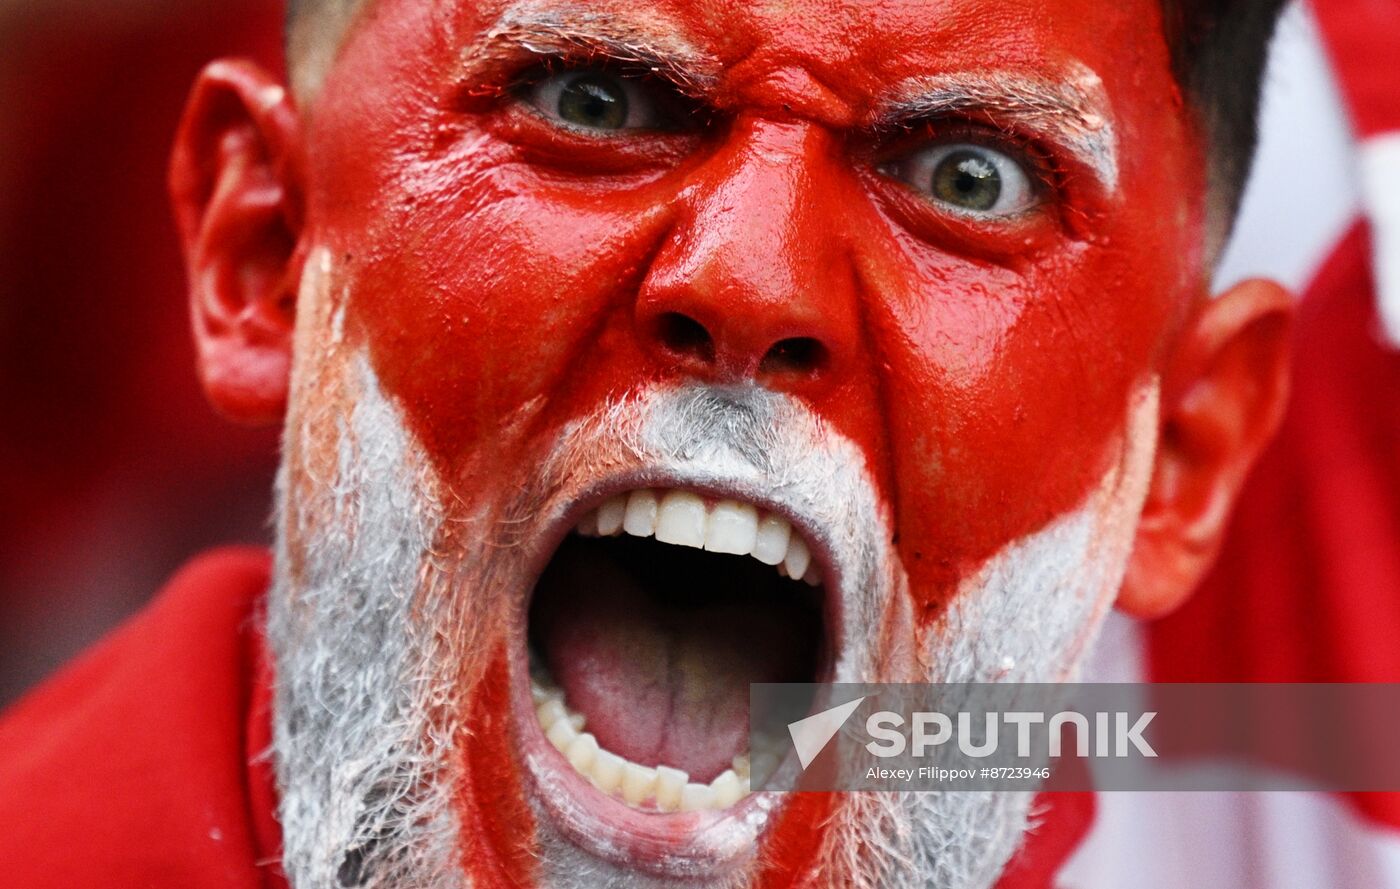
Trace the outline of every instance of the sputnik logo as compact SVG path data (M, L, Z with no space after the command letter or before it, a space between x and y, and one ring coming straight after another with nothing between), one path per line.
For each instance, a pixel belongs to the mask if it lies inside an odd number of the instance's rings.
M823 711L792 723L787 726L803 770L816 758L864 700L863 696L846 703Z

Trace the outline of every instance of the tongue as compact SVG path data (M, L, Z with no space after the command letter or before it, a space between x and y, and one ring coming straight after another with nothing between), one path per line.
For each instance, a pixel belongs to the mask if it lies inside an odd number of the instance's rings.
M587 540L569 538L541 579L532 608L532 633L570 708L583 715L601 747L642 765L666 765L685 771L693 780L708 782L730 766L733 757L747 751L749 682L812 681L813 645L820 627L816 611L769 568L744 557L720 556L639 539Z

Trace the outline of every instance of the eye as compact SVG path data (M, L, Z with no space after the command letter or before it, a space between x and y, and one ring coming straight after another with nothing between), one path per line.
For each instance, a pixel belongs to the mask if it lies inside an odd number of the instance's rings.
M1003 218L1017 215L1035 206L1037 199L1032 179L1021 164L1003 152L971 142L931 146L886 166L883 171L924 193L936 202L960 213L985 218Z
M596 133L607 133L627 130L668 129L675 125L674 98L663 85L643 77L626 75L593 68L584 68L553 73L529 85L526 100L546 118L569 128Z

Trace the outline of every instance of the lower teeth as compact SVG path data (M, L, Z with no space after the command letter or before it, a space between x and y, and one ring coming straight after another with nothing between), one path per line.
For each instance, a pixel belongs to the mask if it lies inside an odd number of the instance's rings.
M735 756L732 766L708 784L691 782L685 772L661 764L653 768L632 762L600 747L594 735L583 731L584 717L569 710L563 700L563 693L544 677L532 676L531 690L538 720L549 742L564 755L569 764L601 791L635 808L646 811L679 812L728 809L750 793L750 764L748 755Z

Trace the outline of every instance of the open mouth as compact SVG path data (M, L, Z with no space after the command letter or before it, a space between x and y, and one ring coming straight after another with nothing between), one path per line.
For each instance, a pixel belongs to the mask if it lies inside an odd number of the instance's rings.
M831 661L822 570L807 538L784 517L747 502L705 496L691 491L648 489L616 494L587 512L555 551L536 584L528 615L531 696L539 731L552 749L551 770L571 773L574 779L564 783L585 807L613 812L630 821L695 812L722 813L741 805L752 789L753 774L770 774L774 753L748 749L749 683L819 682Z

